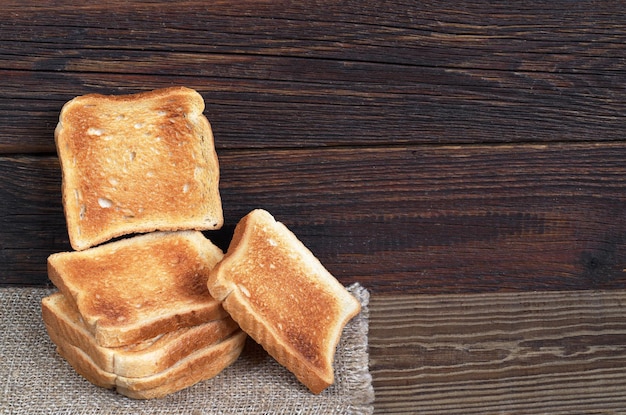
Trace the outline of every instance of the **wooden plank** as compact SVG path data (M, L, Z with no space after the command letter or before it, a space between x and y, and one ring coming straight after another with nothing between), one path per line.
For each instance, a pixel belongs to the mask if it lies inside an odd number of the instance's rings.
M489 293L456 295L373 295L370 302L370 365L376 393L376 413L465 414L493 413L556 414L621 412L626 406L626 375L623 368L626 363L626 317L625 312L626 290L605 291Z
M611 12L611 2L562 6L553 2L530 8L474 3L459 11L452 4L443 9L423 3L390 5L383 13L378 6L349 2L340 7L331 2L311 8L307 2L281 4L250 2L205 4L201 2L133 4L115 1L94 5L6 6L0 20L0 124L0 153L54 152L52 133L61 105L74 96L90 92L123 93L182 83L200 90L207 100L208 113L224 148L295 147L437 143L482 143L622 140L626 103L623 94L615 93L626 86L623 63L626 16Z
M74 96L92 92L125 93L179 84L195 88L206 98L207 112L221 149L309 147L435 143L561 142L622 140L620 133L625 127L623 110L626 106L622 96L613 97L612 89L597 87L598 77L591 75L573 76L568 81L573 88L545 91L524 81L507 86L506 74L496 77L483 71L452 72L441 69L380 67L372 64L359 64L359 68L341 69L341 76L361 79L357 84L347 80L320 79L317 83L303 79L293 81L220 78L207 76L189 77L178 75L116 75L93 73L66 73L3 71L0 78L0 120L4 127L0 132L0 153L54 152L53 133L61 106ZM260 57L247 70L291 70L292 61L285 59L274 59L270 62L260 62ZM198 64L206 66L217 60L227 66L238 64L231 58L197 56ZM333 61L327 65L316 61L307 65L317 71L329 74L327 67L344 65ZM171 63L172 55L162 58L146 57L151 61ZM587 92L579 93L576 87L584 84ZM482 82L482 77L492 77L491 81ZM19 93L9 93L13 88L19 88ZM616 84L617 90L625 85Z
M421 146L386 148L357 148L220 151L221 189L226 225L223 230L208 234L226 249L234 224L252 208L265 208L290 227L343 283L359 281L374 292L435 293L569 289L626 288L626 217L623 210L626 199L626 143L607 144L486 146ZM45 283L45 258L52 252L68 249L60 198L60 174L56 157L1 157L0 174L5 178L0 185L2 232L0 236L0 283Z
M283 4L271 2L212 2L211 7L199 1L135 3L129 8L127 2L118 0L99 4L85 4L78 2L42 6L25 3L3 4L5 23L0 30L6 46L16 55L25 55L22 45L27 42L43 50L72 51L72 57L100 48L122 53L126 51L205 51L257 55L278 55L340 59L429 66L516 70L524 68L510 65L523 57L536 63L532 71L578 70L592 66L618 70L623 68L606 52L622 50L619 44L626 34L623 24L626 18L615 11L615 3L606 1L554 2L526 5L494 4L485 1L468 3L461 9L455 2L443 2L436 7L426 2L406 4L400 1L388 2L383 10L378 4L320 2L314 7L301 0ZM16 60L11 65L24 63Z

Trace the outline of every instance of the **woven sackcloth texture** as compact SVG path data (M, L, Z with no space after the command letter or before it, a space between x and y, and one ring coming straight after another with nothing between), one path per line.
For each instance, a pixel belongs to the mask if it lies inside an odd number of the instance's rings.
M369 292L357 283L347 287L363 305L361 314L348 323L338 346L335 358L335 383L319 395L312 394L285 369L279 365L259 346L249 339L240 358L216 377L160 399L152 400L133 400L106 389L98 388L82 378L56 353L54 345L49 339L41 318L40 299L55 291L54 289L23 287L0 288L0 395L0 414L217 414L372 414L374 394L368 367L368 352L367 345Z

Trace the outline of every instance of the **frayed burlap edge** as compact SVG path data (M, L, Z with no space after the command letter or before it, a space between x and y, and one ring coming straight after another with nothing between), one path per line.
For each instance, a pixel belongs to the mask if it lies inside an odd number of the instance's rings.
M240 358L216 377L161 399L146 401L132 400L109 390L98 388L82 378L56 353L54 345L49 339L41 318L40 300L56 290L47 288L25 287L0 288L0 379L4 380L0 387L0 414L47 414L52 413L75 414L233 414L237 413L264 414L373 414L374 391L368 365L369 292L357 282L346 288L362 303L362 312L346 325L335 356L335 383L319 395L313 395L289 372L273 360L259 345L249 340Z

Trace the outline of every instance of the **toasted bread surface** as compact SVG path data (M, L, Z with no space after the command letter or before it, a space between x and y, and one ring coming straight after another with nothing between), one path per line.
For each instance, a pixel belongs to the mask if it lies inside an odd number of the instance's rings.
M42 299L42 316L48 333L56 344L62 339L69 344L78 347L87 353L98 367L105 371L118 375L128 377L141 377L153 375L164 370L197 350L218 342L230 335L238 328L237 324L229 317L186 328L182 328L145 341L127 346L112 348L99 346L92 335L85 327L79 314L72 305L61 293L56 293Z
M318 260L293 233L264 210L254 210L244 217L238 224L227 252L223 259L210 273L208 284L211 294L220 301L240 327L265 348L275 359L289 370L314 393L319 393L334 381L333 365L335 350L345 324L360 311L360 304L322 265Z
M195 229L199 230L218 229L224 224L219 188L219 166L211 127L203 113L205 106L202 96L191 88L173 87L129 95L106 95L92 94L76 97L63 106L55 132L55 139L62 170L62 197L70 242L74 249L81 250L125 234L165 230Z
M223 256L222 251L214 245L200 231L178 231L174 232L156 232L124 239L81 251L63 252L50 255L48 259L48 275L51 280L79 312L86 328L93 334L98 344L107 347L117 347L140 342L177 329L196 325L228 316L226 312L210 294L206 285L209 272Z
M137 399L146 399L159 398L183 389L204 380L214 377L231 364L238 358L245 344L246 334L240 330L238 330L222 341L199 350L181 360L165 370L151 376L141 377L124 377L106 371L99 367L85 351L67 342L62 338L58 339L57 348L58 353L73 367L76 372L92 383L100 387L111 389L115 388L120 393L126 396Z

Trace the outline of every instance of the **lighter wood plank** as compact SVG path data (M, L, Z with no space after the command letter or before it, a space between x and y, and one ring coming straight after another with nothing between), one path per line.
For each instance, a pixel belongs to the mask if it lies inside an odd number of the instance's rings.
M453 295L373 295L370 304L370 366L374 381L377 413L463 414L486 413L510 413L539 414L617 412L626 409L626 290L609 291L526 292Z

